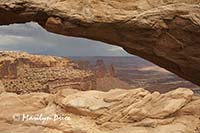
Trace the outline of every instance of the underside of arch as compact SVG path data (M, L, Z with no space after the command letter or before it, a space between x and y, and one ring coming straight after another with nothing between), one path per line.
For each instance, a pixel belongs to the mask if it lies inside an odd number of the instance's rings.
M150 61L196 84L200 85L200 0L86 0L18 0L0 0L0 25L6 25L16 23L23 23L33 21L39 24L48 31L51 32L68 36L81 37L100 41L123 47L129 53L137 55Z

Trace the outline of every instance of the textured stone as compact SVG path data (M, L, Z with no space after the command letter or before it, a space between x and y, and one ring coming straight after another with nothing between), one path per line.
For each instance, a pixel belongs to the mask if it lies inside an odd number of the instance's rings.
M95 69L96 70L94 70L97 77L98 78L104 78L106 76L107 72L106 65L105 65L103 60L102 59L98 59L96 62Z
M15 133L25 133L29 132L48 133L64 133L62 132L71 133L129 133L133 132L142 133L167 133L171 132L180 133L199 133L200 117L199 111L200 103L200 97L194 96L192 91L188 89L180 88L165 94L151 93L141 88L130 90L115 89L108 92L92 91L94 90L86 91L82 91L71 89L67 89L59 90L56 95L45 93L33 93L20 95L5 92L0 94L0 132L4 133L8 133L11 131ZM45 120L43 121L30 120L20 121L23 119L22 114L33 116L36 116L42 114L43 117L48 116L50 117L56 114L60 116L66 116L70 119L58 121Z
M66 58L49 56L39 55L33 55L23 52L15 52L7 51L0 53L0 92L4 90L8 92L14 92L19 94L31 92L43 92L54 93L59 90L64 88L68 88L68 87L81 90L87 90L96 89L96 79L94 74L90 71L82 70L78 68L79 66L71 60Z
M3 83L0 81L0 93L4 92L5 90Z
M48 31L69 36L82 37L101 41L112 44L121 46L130 53L137 55L155 63L177 74L182 77L195 83L200 85L200 46L199 48L200 40L199 38L200 34L200 0L122 0L91 0L89 1L81 0L7 0L0 0L0 25L3 25L15 23L23 23L32 21L37 22Z

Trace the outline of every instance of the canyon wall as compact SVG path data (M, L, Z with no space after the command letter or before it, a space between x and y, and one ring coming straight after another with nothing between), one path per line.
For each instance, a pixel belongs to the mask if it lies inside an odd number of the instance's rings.
M49 56L37 55L33 55L23 52L0 52L0 80L1 84L0 91L3 90L9 92L13 92L19 94L34 92L40 92L55 93L59 90L65 88L71 88L81 90L89 90L96 89L96 78L94 74L90 71L82 70L78 68L79 66L75 63L69 59L65 58Z
M130 53L144 58L178 75L199 85L200 85L200 38L200 0L91 0L89 1L81 0L7 0L0 0L0 25L4 25L16 23L23 23L32 21L36 22L49 31L55 33L69 36L82 37L105 42L111 44L120 46Z

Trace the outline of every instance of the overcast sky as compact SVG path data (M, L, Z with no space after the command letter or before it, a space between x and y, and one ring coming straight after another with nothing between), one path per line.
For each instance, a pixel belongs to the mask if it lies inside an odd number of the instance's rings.
M25 24L17 24L6 26L0 26L0 50L7 50L22 51L26 51L30 53L57 55L58 56L129 56L129 54L127 53L120 47L110 45L100 42L90 40L86 39L69 37L58 35L51 33L48 32L35 23L29 23Z

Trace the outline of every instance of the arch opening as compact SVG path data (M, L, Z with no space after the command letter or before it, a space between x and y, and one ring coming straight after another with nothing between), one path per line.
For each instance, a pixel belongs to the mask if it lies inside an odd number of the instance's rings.
M36 23L30 22L32 23L20 24L15 24L7 26L0 26L0 36L1 40L0 45L0 49L4 51L16 51L27 52L33 54L47 55L56 56L69 57L81 66L82 66L87 62L89 62L91 68L82 68L85 69L89 69L94 70L99 61L101 65L106 65L103 67L110 67L110 65L114 67L116 75L115 79L106 77L102 78L102 74L100 77L96 77L99 83L95 89L107 91L105 88L114 87L119 88L136 88L140 87L153 91L166 92L177 88L178 87L183 87L190 88L194 90L198 90L197 86L187 81L186 81L172 73L152 63L141 58L127 53L120 47L86 39L69 37L50 33L41 27ZM116 86L111 87L110 85L105 82L115 82ZM97 74L98 73L102 73L102 70L98 70Z

